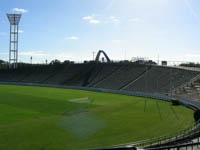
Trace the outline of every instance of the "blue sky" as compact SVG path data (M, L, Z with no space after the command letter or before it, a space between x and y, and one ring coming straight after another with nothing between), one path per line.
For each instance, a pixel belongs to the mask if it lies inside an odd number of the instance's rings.
M139 56L146 57L152 59L157 59L159 54L160 60L187 61L195 61L199 62L200 58L200 0L27 0L2 0L0 3L0 59L8 60L9 30L9 23L6 17L5 13L23 13L20 24L19 47L20 54L19 61L29 62L30 57L33 56L33 62L43 62L47 59L49 60L56 59L65 60L67 59L79 61L92 59L92 52L101 49L105 50L111 59L115 60L128 59Z

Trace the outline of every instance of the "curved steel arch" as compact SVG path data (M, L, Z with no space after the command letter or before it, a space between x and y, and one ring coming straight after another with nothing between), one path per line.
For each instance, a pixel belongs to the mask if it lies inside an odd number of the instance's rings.
M105 57L108 63L109 61L110 63L110 59L107 55L103 50L99 50L99 52L98 52L96 57L95 60L97 62L99 62L99 59L102 52Z

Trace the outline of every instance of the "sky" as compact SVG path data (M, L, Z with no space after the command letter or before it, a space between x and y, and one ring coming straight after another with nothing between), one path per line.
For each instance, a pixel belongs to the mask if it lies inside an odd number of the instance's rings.
M135 57L143 57L155 60L162 60L175 61L200 62L200 0L0 0L0 59L8 61L9 41L9 23L5 13L21 13L22 17L19 26L20 31L19 38L19 62L29 62L32 55L34 63L44 63L46 59L50 62L51 60L58 59L62 61L67 60L80 61L93 59L93 52L97 53L99 50L103 50L107 53L111 60L130 60Z

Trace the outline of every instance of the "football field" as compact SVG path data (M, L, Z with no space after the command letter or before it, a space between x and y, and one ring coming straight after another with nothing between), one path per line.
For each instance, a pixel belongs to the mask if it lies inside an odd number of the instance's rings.
M172 104L168 102L152 99L130 96L106 93L102 93L79 90L61 89L55 88L9 85L0 85L0 149L5 150L77 150L106 147L142 140L172 133L185 128L193 124L195 119L193 117L194 111L182 106L172 106Z

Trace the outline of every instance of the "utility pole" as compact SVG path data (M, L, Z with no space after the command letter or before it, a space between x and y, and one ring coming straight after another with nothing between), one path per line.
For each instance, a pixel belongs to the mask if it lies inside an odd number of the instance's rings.
M92 54L93 52L93 61L95 61L95 52L93 50Z
M31 65L32 63L32 59L33 59L31 55L30 60Z

